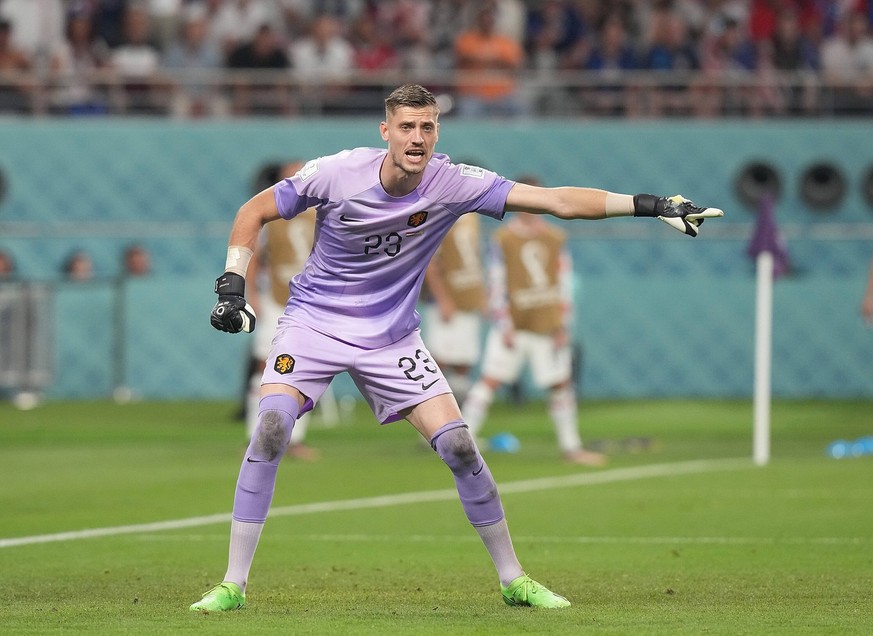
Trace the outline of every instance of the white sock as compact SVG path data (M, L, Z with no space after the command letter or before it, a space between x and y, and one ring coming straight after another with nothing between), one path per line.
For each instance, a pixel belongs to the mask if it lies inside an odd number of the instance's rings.
M482 426L494 397L494 391L484 382L480 381L475 383L469 392L462 408L462 418L467 425L471 435L475 438Z
M235 583L245 592L247 580L254 556L264 524L232 520L231 525L228 567L223 580Z
M516 556L505 519L494 524L475 527L489 554L496 568L501 585L507 586L515 579L525 574Z
M549 398L549 412L555 428L559 447L562 452L572 452L582 448L582 442L578 430L578 415L575 394L570 387L553 390Z

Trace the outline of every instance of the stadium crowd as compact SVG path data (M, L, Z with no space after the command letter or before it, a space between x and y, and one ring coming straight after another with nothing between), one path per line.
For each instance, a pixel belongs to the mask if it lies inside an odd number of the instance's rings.
M873 110L873 1L855 0L324 0L0 0L0 113L116 113L197 116L361 112L380 107L385 88L411 76L444 95L442 106L458 115L524 115L717 116L870 114Z

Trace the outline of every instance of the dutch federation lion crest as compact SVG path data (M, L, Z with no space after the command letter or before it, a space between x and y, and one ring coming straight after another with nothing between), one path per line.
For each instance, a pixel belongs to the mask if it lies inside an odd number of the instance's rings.
M288 354L281 354L275 359L274 370L283 375L292 372L294 368L295 362L294 358Z
M413 214L409 217L408 222L408 226L415 228L423 224L426 220L428 216L428 211L422 211Z

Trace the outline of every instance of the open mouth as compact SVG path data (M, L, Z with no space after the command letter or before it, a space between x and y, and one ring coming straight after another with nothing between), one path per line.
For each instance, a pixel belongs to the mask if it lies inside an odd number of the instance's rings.
M414 161L418 161L425 156L424 150L418 149L411 149L406 152L405 155Z

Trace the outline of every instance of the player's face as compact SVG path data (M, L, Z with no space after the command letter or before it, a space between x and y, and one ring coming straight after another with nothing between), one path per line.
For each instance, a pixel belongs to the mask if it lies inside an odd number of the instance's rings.
M438 137L439 128L436 111L432 108L401 107L388 114L386 122L382 122L380 129L383 140L387 142L389 159L395 167L408 175L420 175L432 156Z

